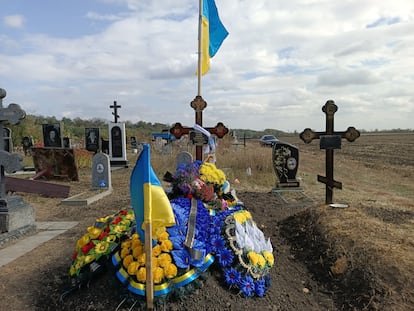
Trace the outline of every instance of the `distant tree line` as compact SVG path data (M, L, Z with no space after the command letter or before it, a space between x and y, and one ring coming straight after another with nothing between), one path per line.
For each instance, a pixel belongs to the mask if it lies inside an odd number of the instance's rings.
M53 124L60 123L63 137L68 137L73 141L78 141L84 139L85 135L85 128L99 128L101 137L108 140L108 121L103 119L96 118L90 119L82 119L78 117L74 119L65 117L60 120L53 116L51 117L46 116L26 115L26 118L16 125L4 124L4 126L10 128L12 132L12 138L14 146L21 146L23 137L27 136L32 137L35 143L43 142L42 124ZM151 141L152 133L156 133L169 130L174 125L170 124L156 123L141 121L134 123L125 120L126 134L127 137L136 136L138 142L147 141ZM272 129L267 129L260 131L245 129L230 129L230 135L237 135L238 140L247 139L259 139L263 134L275 135L276 137L287 136L291 136L300 135L296 131L289 133L280 130ZM372 131L376 133L394 132L413 132L413 129L394 129L385 131L378 130ZM367 132L364 129L360 132Z

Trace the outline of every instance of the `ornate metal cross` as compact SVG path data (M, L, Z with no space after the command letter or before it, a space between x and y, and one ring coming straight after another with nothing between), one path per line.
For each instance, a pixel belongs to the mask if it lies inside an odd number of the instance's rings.
M305 143L309 143L314 139L320 139L320 149L326 149L326 177L318 175L318 181L326 185L326 191L325 204L331 204L333 199L333 188L342 189L342 183L334 180L333 172L334 158L334 149L341 149L341 139L344 138L351 142L355 141L360 136L360 132L353 127L348 127L347 131L335 132L334 129L334 115L338 108L333 100L328 100L321 110L326 114L326 132L313 132L310 128L306 128L300 135L300 137Z
M117 123L118 121L119 116L118 113L118 108L122 108L121 107L119 104L118 106L116 101L115 100L113 105L110 105L110 109L111 108L115 110L111 113L114 115L114 123Z
M3 108L3 98L5 98L7 94L4 89L0 88L0 210L7 210L7 203L5 185L5 171L8 173L12 173L22 168L23 166L23 157L18 154L12 154L4 150L4 145L3 130L4 132L3 122L7 121L11 124L18 124L21 120L25 118L26 114L20 107L19 105L12 103L7 108Z
M207 107L207 102L203 99L201 95L197 95L193 101L192 101L190 106L195 110L195 124L202 126L202 114L203 110ZM177 123L170 129L170 133L178 139L184 134L188 134L195 129L188 127L182 127L181 123ZM204 128L212 134L215 134L218 138L222 138L229 132L228 128L224 126L223 122L219 122L216 126L212 128ZM202 143L198 143L200 144L196 144L196 160L202 160Z

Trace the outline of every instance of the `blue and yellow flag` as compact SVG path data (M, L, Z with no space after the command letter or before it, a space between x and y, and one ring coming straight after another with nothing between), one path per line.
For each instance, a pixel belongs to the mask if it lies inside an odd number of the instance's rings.
M200 27L201 37L201 74L204 75L210 68L210 58L214 57L214 56L220 47L225 38L227 37L228 33L226 29L220 20L215 2L214 0L202 0L202 19Z
M152 223L152 230L155 231L157 227L167 226L171 226L175 224L175 219L170 202L159 180L151 166L150 159L150 149L148 144L143 144L143 149L139 156L130 178L130 191L132 206L133 207L136 221L137 232L140 236L141 240L145 240L144 228L146 223Z

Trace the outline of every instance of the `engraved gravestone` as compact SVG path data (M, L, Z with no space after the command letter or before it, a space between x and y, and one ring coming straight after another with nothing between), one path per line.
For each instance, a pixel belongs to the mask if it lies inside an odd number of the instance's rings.
M181 164L189 164L193 162L193 157L191 153L184 151L182 152L180 152L176 157L176 163L177 167Z
M277 182L276 186L281 188L286 187L299 187L299 182L296 178L298 168L299 160L299 153L298 148L293 145L283 142L279 141L274 144L272 152L273 167L277 176L279 181Z
M110 160L108 155L104 153L100 152L95 154L93 158L92 169L92 189L112 188L111 181Z

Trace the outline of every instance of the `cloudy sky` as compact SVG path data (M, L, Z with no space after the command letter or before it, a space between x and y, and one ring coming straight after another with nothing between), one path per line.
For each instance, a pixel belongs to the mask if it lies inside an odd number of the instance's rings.
M213 126L221 120L228 128L245 128L259 130L269 128L290 131L301 131L307 127L317 130L325 129L325 116L321 109L328 99L334 100L339 109L335 116L335 130L344 130L349 126L367 130L402 128L414 128L414 1L406 0L253 0L216 0L220 17L229 34L211 63L211 70L201 79L201 94L208 104L203 114L203 126ZM8 92L2 104L18 103L28 114L87 119L97 118L114 121L109 107L115 101L123 107L119 110L120 121L172 123L179 122L190 127L194 122L194 111L189 105L198 93L196 74L197 54L198 0L0 0L0 86Z

